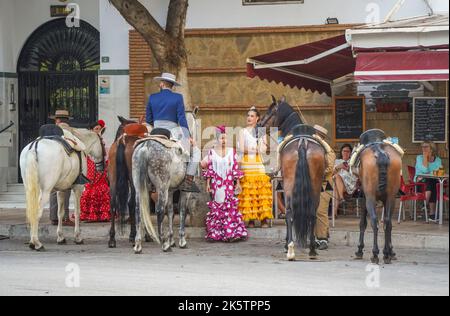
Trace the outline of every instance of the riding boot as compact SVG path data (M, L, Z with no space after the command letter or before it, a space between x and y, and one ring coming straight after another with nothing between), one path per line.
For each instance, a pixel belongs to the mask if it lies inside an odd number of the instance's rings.
M194 182L194 177L192 176L186 176L186 178L182 185L181 184L180 190L184 192L199 193L201 192L199 188Z
M77 152L78 158L79 158L80 168L80 172L78 178L75 180L74 184L79 185L85 185L91 183L91 182L84 174L83 176L82 169L82 161L81 152Z

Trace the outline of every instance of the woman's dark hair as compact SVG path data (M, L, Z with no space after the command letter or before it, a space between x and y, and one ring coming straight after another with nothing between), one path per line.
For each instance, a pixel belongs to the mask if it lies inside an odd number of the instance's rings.
M101 125L97 122L93 122L95 123L91 123L89 126L89 129L92 130L97 126L99 126Z
M343 155L342 153L345 148L351 149L350 150L352 153L353 151L353 147L349 144L344 144L341 148L339 154L340 152L340 159L343 159Z

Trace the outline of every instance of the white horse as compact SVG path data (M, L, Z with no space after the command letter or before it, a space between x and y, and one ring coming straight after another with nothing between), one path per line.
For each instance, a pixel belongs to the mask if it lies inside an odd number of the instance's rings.
M60 245L66 243L63 233L62 223L64 212L64 191L72 189L75 196L75 243L79 245L83 243L80 230L80 199L85 186L81 185L73 185L79 175L80 171L80 161L77 153L73 153L69 156L61 144L57 141L44 138L38 141L38 145L34 142L24 148L20 157L20 163L22 178L24 182L26 197L26 213L28 222L30 226L30 248L38 251L45 250L39 239L38 234L39 222L43 214L44 206L49 202L51 191L57 191L58 199L58 218L57 241ZM86 129L71 129L70 132L85 144L86 149L82 155L82 166L83 174L86 174L87 168L87 164L86 155L89 155L95 161L97 171L103 171L104 167L104 149L102 139L98 134Z

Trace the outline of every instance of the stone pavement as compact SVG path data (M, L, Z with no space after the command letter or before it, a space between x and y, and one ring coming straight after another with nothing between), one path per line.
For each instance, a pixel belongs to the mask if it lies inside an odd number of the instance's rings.
M394 221L393 236L394 247L430 250L437 250L449 252L449 230L448 221L443 227L436 224L427 224L421 221L415 223L409 220L400 224ZM24 210L10 210L0 209L0 235L13 239L25 239L29 238L29 234L26 222ZM336 222L336 227L331 230L331 244L338 246L347 246L356 247L359 239L359 219L352 217L340 217ZM250 239L260 239L279 242L285 238L286 231L284 221L275 221L274 226L268 229L250 229ZM83 237L104 240L107 244L109 227L109 223L82 223L81 228ZM56 227L50 225L48 218L48 213L46 212L43 217L40 228L40 235L42 239L56 239ZM187 233L188 239L200 239L204 237L204 228L187 227ZM366 245L371 246L372 242L371 226L369 225L366 237ZM65 228L66 238L70 239L73 234L71 228ZM380 242L383 246L384 233L380 233Z

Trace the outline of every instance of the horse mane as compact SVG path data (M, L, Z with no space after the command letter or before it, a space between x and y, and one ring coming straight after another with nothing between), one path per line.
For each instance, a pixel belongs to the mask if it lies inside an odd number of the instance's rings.
M286 102L281 102L278 109L277 120L277 124L279 128L280 128L282 133L282 137L286 137L294 127L300 124L304 123L301 119L299 115L293 108L293 107ZM298 115L294 115L295 112Z

